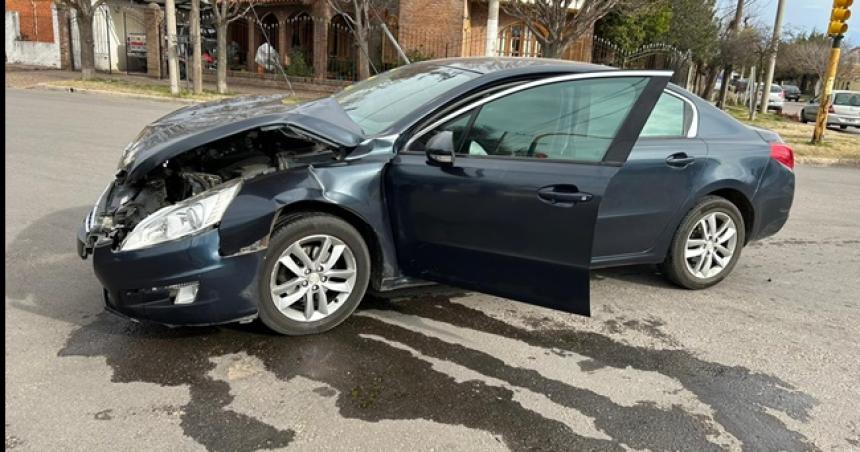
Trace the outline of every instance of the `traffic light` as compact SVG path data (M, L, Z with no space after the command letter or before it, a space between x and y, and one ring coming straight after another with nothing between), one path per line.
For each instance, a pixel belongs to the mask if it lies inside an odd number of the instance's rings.
M828 27L828 35L833 36L839 36L843 35L847 32L848 26L846 22L850 18L851 14L849 7L853 4L853 0L834 0L831 17Z

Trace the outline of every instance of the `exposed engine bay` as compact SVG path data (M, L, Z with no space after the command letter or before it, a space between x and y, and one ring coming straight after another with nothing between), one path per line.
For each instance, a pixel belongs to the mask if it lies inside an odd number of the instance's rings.
M236 179L248 180L263 175L311 164L328 163L339 156L334 150L322 144L306 140L292 133L286 127L274 126L253 129L201 145L164 162L139 181L127 182L118 176L111 203L114 209L112 217L104 217L100 223L102 232L110 234L116 248L133 228L144 219L158 210L187 199L226 182Z

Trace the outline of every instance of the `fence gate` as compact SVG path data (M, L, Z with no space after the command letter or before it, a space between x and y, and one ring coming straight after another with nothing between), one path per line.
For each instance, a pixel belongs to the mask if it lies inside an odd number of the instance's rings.
M111 25L111 17L107 6L103 5L95 11L93 19L93 28L94 50L95 68L112 72L113 61L111 61L110 37Z
M673 70L672 82L681 86L687 86L690 81L690 71L692 67L692 54L688 51L683 51L671 45L662 43L647 44L631 51L626 50L600 37L595 37L593 41L592 54L592 63L617 67L623 69Z
M147 59L146 35L145 31L130 32L129 28L140 30L144 30L145 24L142 15L139 10L131 9L124 9L122 12L122 25L124 32L124 43L117 43L124 48L124 53L119 57L123 59L125 70L128 73L136 72L143 73L147 73Z

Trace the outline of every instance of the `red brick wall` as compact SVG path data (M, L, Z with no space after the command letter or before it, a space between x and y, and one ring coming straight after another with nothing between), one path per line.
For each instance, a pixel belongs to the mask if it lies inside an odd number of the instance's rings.
M52 6L52 0L6 0L5 5L5 11L18 11L21 37L22 40L44 42L54 42L54 37L51 4Z
M448 52L448 56L459 53L459 46L462 40L463 30L464 0L401 0L398 22L398 39L405 50L410 51L425 47L435 50L436 56L446 56L440 53Z

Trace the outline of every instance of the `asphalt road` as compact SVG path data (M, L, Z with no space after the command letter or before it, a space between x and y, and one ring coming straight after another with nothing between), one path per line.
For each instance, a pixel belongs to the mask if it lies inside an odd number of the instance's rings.
M593 318L582 318L492 297L448 290L393 299L365 300L357 315L329 334L300 338L277 337L256 326L174 329L128 323L102 312L101 289L89 265L75 256L73 238L80 221L114 171L121 149L146 123L175 108L174 104L53 92L6 89L6 221L5 368L6 448L25 450L249 450L280 447L317 450L718 450L857 450L860 446L860 277L860 170L799 167L796 204L789 223L777 237L747 247L732 277L710 290L694 292L672 288L647 266L597 272L592 278Z

